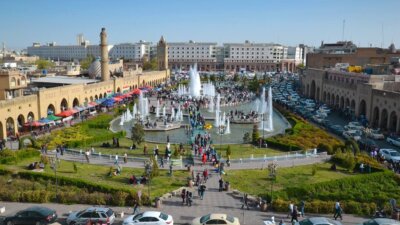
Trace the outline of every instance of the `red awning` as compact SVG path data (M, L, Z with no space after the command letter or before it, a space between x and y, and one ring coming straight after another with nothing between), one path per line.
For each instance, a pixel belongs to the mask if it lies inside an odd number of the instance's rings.
M137 88L130 92L131 94L135 94L139 95L141 92L141 90Z
M44 124L37 121L32 121L34 122L28 122L24 124L24 126L29 127L37 127L45 125Z
M114 99L113 97L114 101L118 102L122 101L122 99L118 97L114 97Z
M63 111L60 113L56 114L56 116L63 117L63 118L68 117L78 112L78 111L74 109L70 109L68 110Z
M88 105L93 106L97 106L99 104L95 102L89 102Z

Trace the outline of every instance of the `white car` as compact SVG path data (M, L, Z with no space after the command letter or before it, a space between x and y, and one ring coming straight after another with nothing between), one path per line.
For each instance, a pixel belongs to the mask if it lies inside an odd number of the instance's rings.
M226 214L207 214L207 215L200 217L195 218L192 222L192 225L206 225L210 224L219 225L240 225L239 219L236 217L231 216Z
M385 160L389 162L399 162L400 160L400 153L398 151L391 149L380 149L380 153L383 157L384 155Z
M352 129L357 130L363 130L365 129L363 125L358 122L349 122L348 125L347 125L343 128L350 130Z
M123 225L173 225L173 217L170 215L155 211L145 211L147 212L140 213L136 215L132 215L127 217L123 222Z
M385 138L384 135L377 130L370 130L367 134L367 136L373 139L379 140L383 140Z
M390 144L400 147L400 138L398 137L392 136L390 136L386 138L386 141Z
M345 138L350 139L355 139L353 140L357 141L361 139L361 132L358 130L347 130L349 131L344 131L342 134Z

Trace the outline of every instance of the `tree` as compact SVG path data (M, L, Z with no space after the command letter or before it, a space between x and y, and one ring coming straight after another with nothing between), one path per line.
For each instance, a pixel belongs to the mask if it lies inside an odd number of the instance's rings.
M249 132L246 132L243 137L243 141L244 143L248 143L252 140L251 139Z
M360 150L358 145L356 141L351 139L347 139L345 143L346 149L350 150L354 155L354 156L360 153Z
M143 70L146 71L157 70L158 68L158 63L156 58L151 59L150 61L144 62L143 66Z
M215 75L213 74L211 75L210 76L210 81L214 83L215 83L216 79Z
M93 55L88 55L87 58L84 59L80 61L81 69L86 70L88 70L90 66L95 59Z
M134 145L135 143L139 145L143 142L144 142L144 131L143 127L140 123L136 123L132 128L131 133L131 140L133 141Z
M258 125L256 124L253 125L252 141L254 144L257 144L259 140L260 136L258 128Z
M159 169L157 161L153 155L150 158L152 166L151 174L151 178L153 178L159 176Z
M235 73L233 77L233 81L236 82L238 82L240 79L239 74Z
M260 84L258 80L257 76L253 76L255 77L249 82L248 87L248 88L250 91L258 93L259 91Z
M52 62L48 60L42 59L40 59L36 61L35 64L36 64L38 69L42 70L43 69L47 69L54 66L55 65L54 62Z

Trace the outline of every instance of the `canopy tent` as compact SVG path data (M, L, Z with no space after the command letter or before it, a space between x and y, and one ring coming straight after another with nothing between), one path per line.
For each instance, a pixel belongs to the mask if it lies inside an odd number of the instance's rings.
M121 102L123 100L119 97L115 97L112 99L116 102Z
M75 106L74 109L78 112L84 111L86 108L82 106Z
M28 122L24 124L24 126L29 127L39 127L44 125L44 124L37 121L32 121L34 122Z
M45 124L54 124L54 121L52 121L46 118L41 118L38 122Z
M91 108L96 106L99 104L96 102L89 102L88 104L88 108Z
M131 94L134 94L139 95L141 92L141 90L137 88L133 90L129 93Z
M72 116L74 114L78 112L79 111L77 111L73 109L69 109L69 110L62 111L61 113L56 114L56 116L65 118L66 117Z
M54 114L51 114L47 116L47 119L53 121L60 120L62 117L55 116Z
M107 107L113 106L115 102L116 101L112 98L108 99L107 99L100 104Z

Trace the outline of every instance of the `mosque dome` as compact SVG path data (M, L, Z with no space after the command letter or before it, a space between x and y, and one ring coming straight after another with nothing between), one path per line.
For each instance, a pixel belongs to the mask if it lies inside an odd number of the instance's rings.
M90 78L93 79L101 77L101 64L99 59L96 59L90 66L88 71L89 75Z

